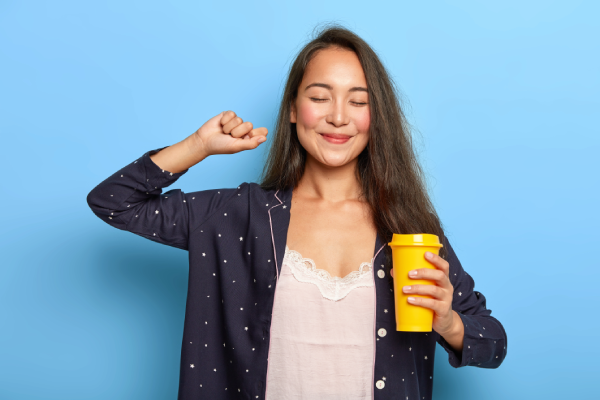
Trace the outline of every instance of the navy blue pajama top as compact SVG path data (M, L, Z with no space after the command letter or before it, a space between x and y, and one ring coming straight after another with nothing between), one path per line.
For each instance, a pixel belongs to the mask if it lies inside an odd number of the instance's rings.
M239 187L185 193L177 189L162 192L188 170L174 174L157 166L149 156L162 149L150 151L109 177L92 190L87 197L88 204L98 217L113 227L131 232L154 241L189 251L189 277L181 355L178 399L265 399L270 327L275 290L285 250L290 214L292 190L266 191L255 183L242 183ZM463 352L456 352L437 332L421 333L398 332L395 327L394 294L388 279L380 277L385 258L382 248L388 244L378 234L373 259L376 322L373 332L375 362L372 379L372 399L432 399L435 346L438 342L447 352L452 367L473 366L484 368L497 368L506 356L507 336L500 322L492 316L482 292L474 291L474 281L462 267L446 237L442 242L448 251L447 260L450 265L450 278L454 288L453 308L461 318L465 327Z

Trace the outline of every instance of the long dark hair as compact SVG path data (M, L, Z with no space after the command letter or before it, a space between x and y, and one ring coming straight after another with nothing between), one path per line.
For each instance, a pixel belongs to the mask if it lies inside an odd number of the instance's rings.
M414 151L409 124L400 105L395 84L374 50L362 39L348 29L333 24L320 30L311 41L302 48L291 66L283 95L275 128L274 139L265 164L260 185L264 190L282 190L288 188L296 188L304 172L306 152L298 140L295 124L290 122L291 103L295 100L308 63L319 50L335 47L351 50L358 56L366 77L370 109L369 143L358 157L357 176L362 187L362 195L370 207L378 234L388 243L394 233L433 233L443 240L443 232L441 222L428 195L423 172ZM391 249L386 245L386 267L388 274L391 267ZM440 255L445 258L446 248L441 248Z

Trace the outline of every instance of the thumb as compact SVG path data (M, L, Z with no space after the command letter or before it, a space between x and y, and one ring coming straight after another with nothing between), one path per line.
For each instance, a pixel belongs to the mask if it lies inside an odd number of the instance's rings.
M241 151L254 149L258 147L262 143L266 141L266 137L261 135L257 135L257 136L247 139L240 138L236 140L235 147L235 151L237 152Z

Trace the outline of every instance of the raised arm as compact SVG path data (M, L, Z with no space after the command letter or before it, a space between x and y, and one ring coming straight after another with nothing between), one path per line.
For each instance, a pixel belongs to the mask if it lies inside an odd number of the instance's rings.
M194 214L195 220L203 220L219 202L209 198L215 191L198 192L197 196L202 198L204 206L190 208L190 200L195 199L194 193L186 194L176 188L163 194L162 189L171 185L191 167L212 154L232 154L240 151L253 149L266 140L267 128L253 129L252 123L244 122L231 111L226 111L212 118L190 136L178 143L161 149L150 151L104 180L88 194L87 201L93 212L101 219L110 225L119 229L126 230L155 241L178 248L187 249L190 219L190 213Z

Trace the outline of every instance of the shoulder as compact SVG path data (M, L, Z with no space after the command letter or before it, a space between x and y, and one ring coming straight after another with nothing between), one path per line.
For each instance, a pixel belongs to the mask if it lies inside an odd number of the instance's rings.
M217 198L223 201L232 200L237 198L259 200L270 200L282 196L277 196L278 190L268 190L263 188L260 184L253 182L243 182L235 187L210 189L190 192L185 193L187 197Z
M273 189L267 189L263 188L260 184L253 182L245 182L241 185L246 185L247 187L249 199L258 201L265 202L265 204L277 204L281 201L277 200L282 198L282 192L284 191Z

